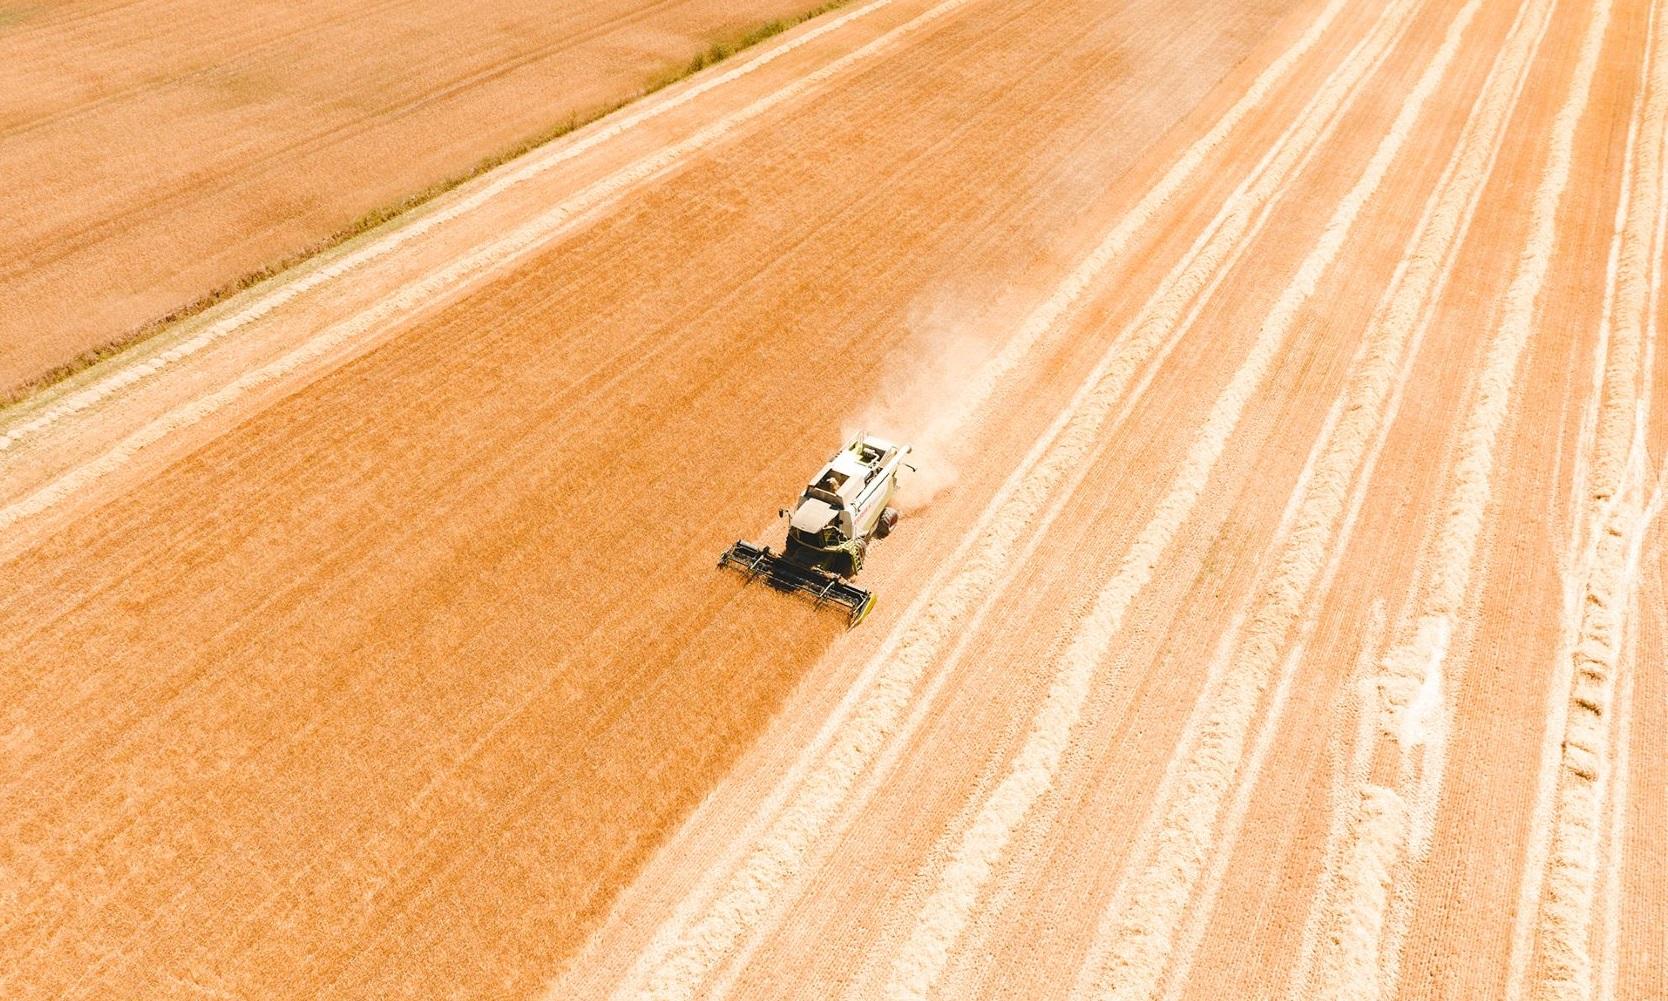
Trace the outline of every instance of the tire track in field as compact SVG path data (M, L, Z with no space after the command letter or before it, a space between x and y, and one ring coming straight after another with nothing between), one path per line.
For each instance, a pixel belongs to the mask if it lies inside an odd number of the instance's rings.
M1570 89L1554 120L1548 142L1548 156L1532 197L1527 241L1507 289L1469 412L1461 428L1443 519L1430 539L1410 618L1395 630L1403 638L1382 658L1376 680L1376 721L1391 764L1389 780L1375 776L1356 790L1344 862L1323 895L1339 908L1324 917L1319 995L1343 998L1375 998L1395 988L1413 866L1427 856L1445 762L1445 743L1450 724L1457 670L1445 676L1444 667L1453 627L1468 597L1485 517L1491 502L1494 455L1516 387L1519 364L1532 334L1540 295L1556 246L1557 214L1571 174L1575 133L1587 110L1611 13L1610 0L1600 0L1587 20Z
M1668 67L1657 32L1659 11L1653 8L1648 16L1643 77L1636 93L1623 166L1623 190L1610 250L1601 342L1607 346L1591 452L1591 479L1582 478L1575 537L1589 541L1576 567L1580 583L1577 599L1566 607L1558 662L1551 685L1532 848L1526 859L1513 954L1511 986L1518 991L1531 957L1538 957L1533 993L1538 998L1571 1001L1591 999L1596 985L1591 951L1593 912L1604 826L1602 814L1612 781L1609 759L1611 728L1624 728L1628 720L1613 713L1624 635L1638 598L1640 549L1660 498L1646 495L1650 467L1644 438L1651 412L1650 373L1655 345L1656 313L1668 203L1662 190L1668 134ZM1531 916L1535 921L1532 941L1526 933Z
M967 635L960 622L980 601L993 599L992 585L1010 574L1013 553L1065 478L1084 475L1082 459L1097 447L1099 433L1114 405L1125 402L1139 369L1163 348L1177 316L1212 277L1212 260L1201 261L1202 248L1213 241L1235 248L1260 205L1240 203L1253 178L1247 177L1150 303L1136 339L1115 341L1066 407L996 494L971 531L860 675L858 684L818 737L819 752L793 787L778 786L763 832L747 839L732 865L717 867L709 900L684 908L660 929L616 996L688 997L695 993L745 934L753 930L803 867L817 835L845 803L854 784L891 738L918 682L946 647ZM1323 123L1293 122L1256 170L1259 177L1296 134L1312 140ZM1319 22L1266 72L1283 76L1323 32ZM1334 1L1319 19L1329 23L1343 5ZM1166 311L1170 322L1152 322L1158 309ZM1277 178L1264 197L1272 197L1282 184Z
M1122 625L1123 617L1192 513L1243 414L1295 328L1300 311L1338 255L1362 208L1376 191L1443 73L1456 45L1450 45L1410 95L1394 125L1329 220L1320 239L1266 319L1251 350L1213 406L1165 496L1076 630L1052 672L1054 680L1008 773L983 803L953 848L943 851L949 858L895 961L887 996L900 1000L926 997L941 976L985 886L1015 832L1040 797L1053 787L1054 779L1092 689L1095 673ZM1382 66L1411 25L1417 4L1387 6L1373 32L1314 96L1331 122L1315 148L1323 146L1364 85ZM1467 22L1481 0L1474 0L1463 17Z
M1635 91L1622 160L1623 168L1604 283L1604 295L1593 351L1592 372L1572 453L1569 521L1564 549L1559 554L1561 620L1577 618L1582 587L1591 564L1593 524L1581 516L1584 498L1589 498L1601 403L1604 399L1617 286L1621 234L1626 227L1634 181L1633 177L1645 89L1643 82ZM1556 758L1565 722L1567 701L1554 694L1569 688L1571 651L1565 634L1555 655L1541 751L1541 765L1514 922L1507 995L1515 999L1521 996L1538 908L1550 836L1556 772L1549 763ZM1655 24L1651 14L1647 35Z
M711 145L738 127L811 90L855 64L884 51L971 0L943 0L939 4L859 48L706 127L686 139L666 147L594 183L501 238L476 249L446 267L409 282L360 313L324 329L276 360L247 372L217 390L179 406L147 423L95 458L63 474L0 510L0 532L47 510L126 464L139 452L175 432L203 420L252 391L275 382L362 339L380 327L407 318L489 272L509 266L584 222L622 193L670 170L686 157ZM137 373L129 384L202 347L208 330L129 371ZM853 17L893 0L875 0L845 17ZM320 270L335 273L345 258ZM802 45L811 35L793 40ZM835 21L822 28L833 31Z
M1629 800L1629 767L1634 677L1637 672L1637 618L1635 618L1626 657L1630 668L1623 673L1616 705L1615 751L1610 791L1608 842L1605 861L1604 920L1598 996L1609 1001L1616 998L1620 967L1620 937L1622 922L1622 884L1626 854L1626 819Z
M128 365L47 405L41 412L0 432L0 453L44 431L62 419L81 412L259 320L292 301L389 254L434 229L483 206L506 191L597 148L644 123L689 104L709 92L741 78L814 41L891 4L895 0L870 0L775 46L768 47L754 57L659 100L653 99L610 118L568 142L560 142L511 163L432 211L423 212L356 249L327 260L315 268L278 283L269 292L230 315L207 324L202 330L142 363ZM746 113L768 102L779 103L772 94L742 111ZM871 55L880 50L872 43L859 50ZM907 24L874 41L879 42L903 31ZM850 66L853 52L835 62ZM621 170L621 174L636 170L636 164ZM585 198L583 190L571 203ZM596 183L605 186L611 178Z
M1630 722L1617 695L1620 656L1627 623L1637 609L1641 546L1650 522L1660 513L1661 486L1647 498L1640 453L1634 453L1615 503L1604 520L1577 627L1573 682L1561 691L1569 703L1559 759L1550 856L1547 860L1532 953L1538 958L1531 995L1552 1001L1587 1001L1598 986L1592 954L1594 909L1605 830L1606 799L1615 793L1612 728L1624 733Z

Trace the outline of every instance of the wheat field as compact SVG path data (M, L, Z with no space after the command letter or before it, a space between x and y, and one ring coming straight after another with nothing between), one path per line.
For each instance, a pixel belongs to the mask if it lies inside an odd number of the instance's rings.
M1667 349L1659 351L1668 214L1668 9L1653 0L1133 0L853 0L555 140L0 411L0 697L8 708L0 780L0 992L9 997L1132 999L1652 999L1668 996L1668 678ZM735 538L778 540L774 511L855 427L915 445L898 531L872 549L860 580L880 601L862 626L712 568Z

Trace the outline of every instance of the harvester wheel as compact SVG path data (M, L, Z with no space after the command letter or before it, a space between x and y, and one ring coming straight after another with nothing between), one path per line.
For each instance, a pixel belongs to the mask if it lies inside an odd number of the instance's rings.
M899 512L895 509L888 507L883 512L877 524L875 533L877 538L886 538L892 531L900 517Z

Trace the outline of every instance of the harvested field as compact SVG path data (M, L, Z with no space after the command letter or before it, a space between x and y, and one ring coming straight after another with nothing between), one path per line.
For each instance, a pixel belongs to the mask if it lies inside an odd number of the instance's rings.
M7 997L1008 998L1654 999L1668 996L1668 689L1668 350L1659 350L1668 236L1668 10L1653 0L1134 0L867 0L825 15L511 163L0 413L0 629L8 754L0 771L0 986ZM904 518L861 573L881 602L862 627L711 567L734 538L779 540L770 514L856 426L916 444Z

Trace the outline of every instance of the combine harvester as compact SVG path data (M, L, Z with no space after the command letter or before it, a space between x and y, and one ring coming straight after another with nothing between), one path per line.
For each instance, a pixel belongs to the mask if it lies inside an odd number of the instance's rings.
M899 513L888 505L896 490L900 468L914 468L901 461L910 448L860 432L848 446L831 458L807 486L791 514L784 508L778 514L790 518L784 552L778 554L765 547L738 540L719 560L718 567L736 567L753 579L762 579L777 590L810 594L818 604L833 603L848 609L850 627L856 625L869 613L875 601L873 594L849 581L860 572L870 539L885 538L898 521Z

